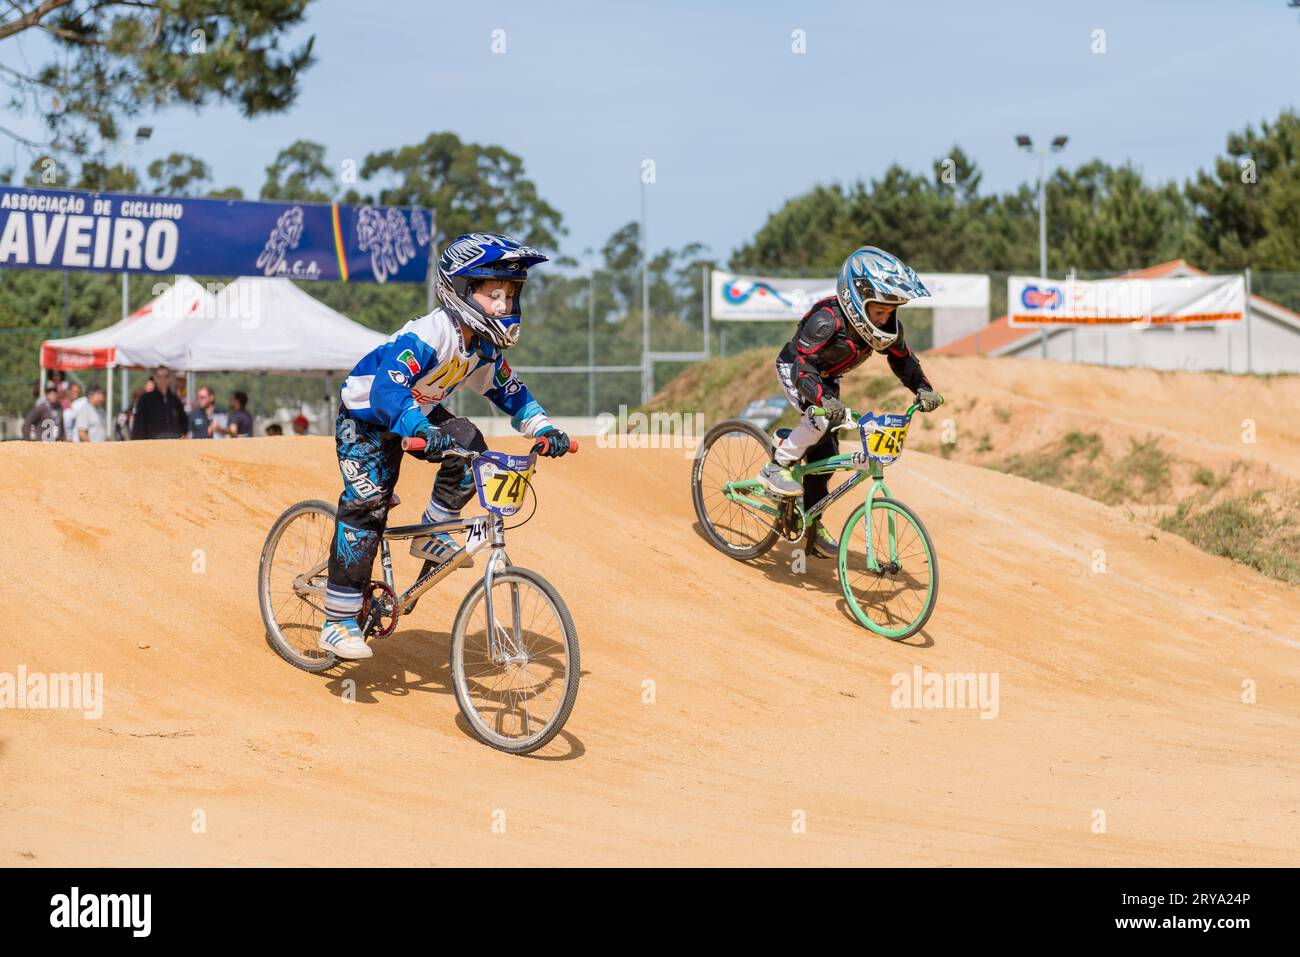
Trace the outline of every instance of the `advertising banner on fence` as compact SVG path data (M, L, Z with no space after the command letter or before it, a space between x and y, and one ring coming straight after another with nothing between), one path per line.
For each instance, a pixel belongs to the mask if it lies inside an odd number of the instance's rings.
M0 267L221 276L256 276L353 282L425 282L434 227L431 211L415 208L184 198L0 186Z
M784 279L712 271L711 318L717 320L759 320L788 321L802 317L816 301L835 294L836 278ZM986 316L989 302L989 279L986 275L940 274L921 273L921 278L933 296L915 301L914 306L936 309L984 309Z
M1056 280L1028 277L1009 277L1008 282L1008 314L1010 324L1021 326L1159 324L1242 320L1245 303L1245 284L1243 275L1145 279L1085 280Z

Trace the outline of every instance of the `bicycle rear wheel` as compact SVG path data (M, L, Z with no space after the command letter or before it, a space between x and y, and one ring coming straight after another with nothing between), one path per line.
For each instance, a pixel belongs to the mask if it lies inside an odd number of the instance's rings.
M335 524L335 505L311 499L291 506L276 521L268 534L260 559L258 582L259 604L269 644L285 661L307 672L326 671L336 663L335 656L315 647L323 622L329 555Z
M724 489L731 483L753 480L764 465L771 460L772 448L770 437L752 423L742 420L728 420L715 425L706 435L698 451L692 474L692 497L695 511L706 536L714 547L738 560L752 559L766 553L780 537L776 528L777 515L768 516L753 506L727 498ZM757 499L767 499L766 492L757 488L743 493Z
M839 557L840 582L848 607L860 624L876 633L894 640L902 640L918 632L928 621L937 600L938 580L937 556L930 536L920 519L907 505L890 498L875 498L854 510L847 520L841 535ZM871 547L868 551L867 529L871 532Z
M452 684L459 706L475 736L485 744L511 754L526 754L542 748L558 734L571 713L578 691L580 662L576 630L566 606L554 588L537 573L513 565L495 572L492 585L493 619L490 643L485 601L485 581L480 579L462 601L453 626L450 661Z

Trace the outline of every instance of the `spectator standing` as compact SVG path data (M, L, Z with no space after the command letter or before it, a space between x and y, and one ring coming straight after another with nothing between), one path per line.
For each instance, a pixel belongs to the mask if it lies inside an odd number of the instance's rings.
M67 441L74 442L78 441L76 429L76 416L81 404L85 402L85 398L81 393L81 384L72 381L67 387L63 395L63 406L64 432Z
M77 408L75 419L75 430L78 442L104 442L107 438L107 422L104 407L106 396L103 388L97 385L91 388L89 394Z
M265 433L266 436L283 436L283 431L282 426L278 423L272 423L266 426Z
M137 386L132 391L129 404L126 409L119 413L117 417L116 432L119 441L130 440L132 433L132 427L135 416L135 410L141 397L144 393L143 387Z
M62 408L59 398L59 388L56 382L52 381L47 384L44 396L37 401L24 419L22 433L24 440L50 442L63 441L65 437L65 428Z
M251 437L253 433L253 419L246 409L248 399L247 394L241 391L231 393L228 404L229 410L226 431L232 437Z
M294 434L299 436L308 434L309 422L305 416L300 414L292 420L292 426Z
M152 378L155 387L151 392L146 385L146 391L137 402L131 435L132 439L171 439L180 438L186 434L188 429L188 418L180 399L172 389L172 374L170 369L161 366L156 369Z
M206 439L213 438L220 426L217 420L219 415L216 405L215 394L209 386L201 386L197 391L197 405L189 414L190 436L194 439Z

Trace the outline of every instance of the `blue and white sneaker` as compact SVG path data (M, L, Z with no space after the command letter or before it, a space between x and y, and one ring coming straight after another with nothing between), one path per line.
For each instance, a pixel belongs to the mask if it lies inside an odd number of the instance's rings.
M346 660L358 660L373 657L373 650L366 642L358 624L354 618L341 619L327 619L324 623L318 643L318 647L321 651L332 652L336 657Z
M411 544L410 553L414 557L430 561L437 565L441 564L454 557L461 546L456 541L451 534L444 532L439 532L432 535L413 539Z

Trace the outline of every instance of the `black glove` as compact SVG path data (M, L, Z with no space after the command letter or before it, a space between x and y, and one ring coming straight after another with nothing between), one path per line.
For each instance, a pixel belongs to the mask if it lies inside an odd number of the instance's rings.
M545 456L554 458L563 456L570 450L571 440L567 433L553 427L538 434L537 439L546 441L537 441L533 447L533 451L539 451Z
M917 391L916 397L917 403L922 412L928 413L939 407L944 401L942 396L928 387L924 387Z
M845 419L845 408L843 404L839 399L832 396L827 396L822 399L821 406L826 414L826 419L828 426L833 428L842 424Z
M450 435L430 423L425 423L417 428L413 437L425 439L426 447L422 450L414 451L410 454L427 461L436 459L449 449L455 446L455 441Z

